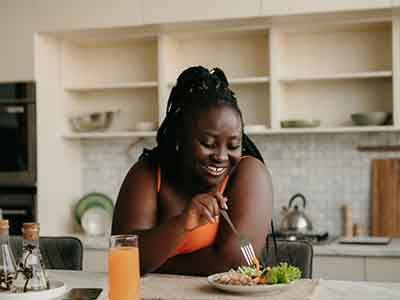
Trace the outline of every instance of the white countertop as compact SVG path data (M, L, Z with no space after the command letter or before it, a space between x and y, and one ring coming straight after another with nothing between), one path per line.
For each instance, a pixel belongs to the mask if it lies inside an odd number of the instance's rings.
M329 300L343 300L347 299L358 300L374 300L378 299L385 300L400 299L400 283L384 283L341 281L315 279L317 280L305 280L304 283L310 287L310 283L314 284L310 289L305 286L297 286L289 291L278 294L273 294L266 296L262 294L252 294L251 299L292 300L316 300L320 299ZM220 292L209 285L205 277L198 277L151 274L141 279L141 299L146 300L154 299L163 300L228 300L249 299L249 294L233 294ZM74 271L61 271L49 270L48 273L50 279L63 281L67 286L67 289L74 288L102 288L103 290L98 300L107 300L108 289L107 280L107 273L98 273Z
M314 256L366 256L389 257L400 257L400 238L393 238L388 245L370 245L348 244L340 244L335 241L327 245L314 245ZM104 250L108 249L108 236L90 236L82 234L73 234L73 236L78 237L82 242L85 249L100 250Z
M317 256L364 256L387 257L400 257L400 238L393 238L388 245L371 245L349 244L341 244L337 242L332 243L327 245L314 246L314 255Z

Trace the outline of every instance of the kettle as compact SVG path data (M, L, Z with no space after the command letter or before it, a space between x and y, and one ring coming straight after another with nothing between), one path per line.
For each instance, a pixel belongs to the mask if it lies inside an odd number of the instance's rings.
M296 205L292 209L292 204L294 200L298 198L302 199L303 205L304 210L306 206L306 201L305 197L301 193L297 193L291 197L288 207L282 207L282 211L283 217L281 221L280 228L281 231L287 231L304 233L308 232L312 230L312 224L310 220L304 212Z

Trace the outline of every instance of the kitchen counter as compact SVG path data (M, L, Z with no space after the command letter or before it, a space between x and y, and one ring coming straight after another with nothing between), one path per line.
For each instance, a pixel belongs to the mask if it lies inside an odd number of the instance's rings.
M318 280L306 280L300 285L293 284L293 288L279 294L251 294L252 299L283 299L287 300L294 299L298 300L303 299L317 299L332 300L345 299L360 300L379 299L383 300L390 299L399 299L400 295L400 283L385 283L324 280L320 279ZM234 294L224 293L212 288L204 277L197 277L170 275L151 274L141 278L141 299L180 300L210 300L250 299L250 294ZM66 284L68 288L100 288L104 289L98 299L101 300L107 300L108 289L107 284L107 273L101 273L70 271L62 271L50 270L48 273L50 279L60 280ZM311 282L313 285L311 290L309 287Z
M400 257L400 238L393 238L391 242L387 245L371 245L349 244L340 244L334 240L332 243L325 245L314 245L314 256L367 256L390 257ZM82 234L72 234L81 240L85 249L100 250L106 250L108 247L108 236L90 236Z

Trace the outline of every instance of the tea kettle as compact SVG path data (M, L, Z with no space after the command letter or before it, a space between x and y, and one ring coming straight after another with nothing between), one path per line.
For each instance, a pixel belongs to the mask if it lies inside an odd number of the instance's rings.
M283 217L281 221L280 228L281 231L287 231L305 233L312 230L312 224L310 220L306 214L296 205L292 209L292 204L294 200L298 198L302 199L303 205L304 210L306 206L306 201L305 197L301 193L297 193L291 197L288 207L282 207L282 211Z

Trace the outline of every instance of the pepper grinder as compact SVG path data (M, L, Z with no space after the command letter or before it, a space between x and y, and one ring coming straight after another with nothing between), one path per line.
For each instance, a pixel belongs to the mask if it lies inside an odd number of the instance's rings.
M352 212L352 208L348 205L344 205L342 206L343 220L343 233L344 237L352 237L353 235L353 231Z

